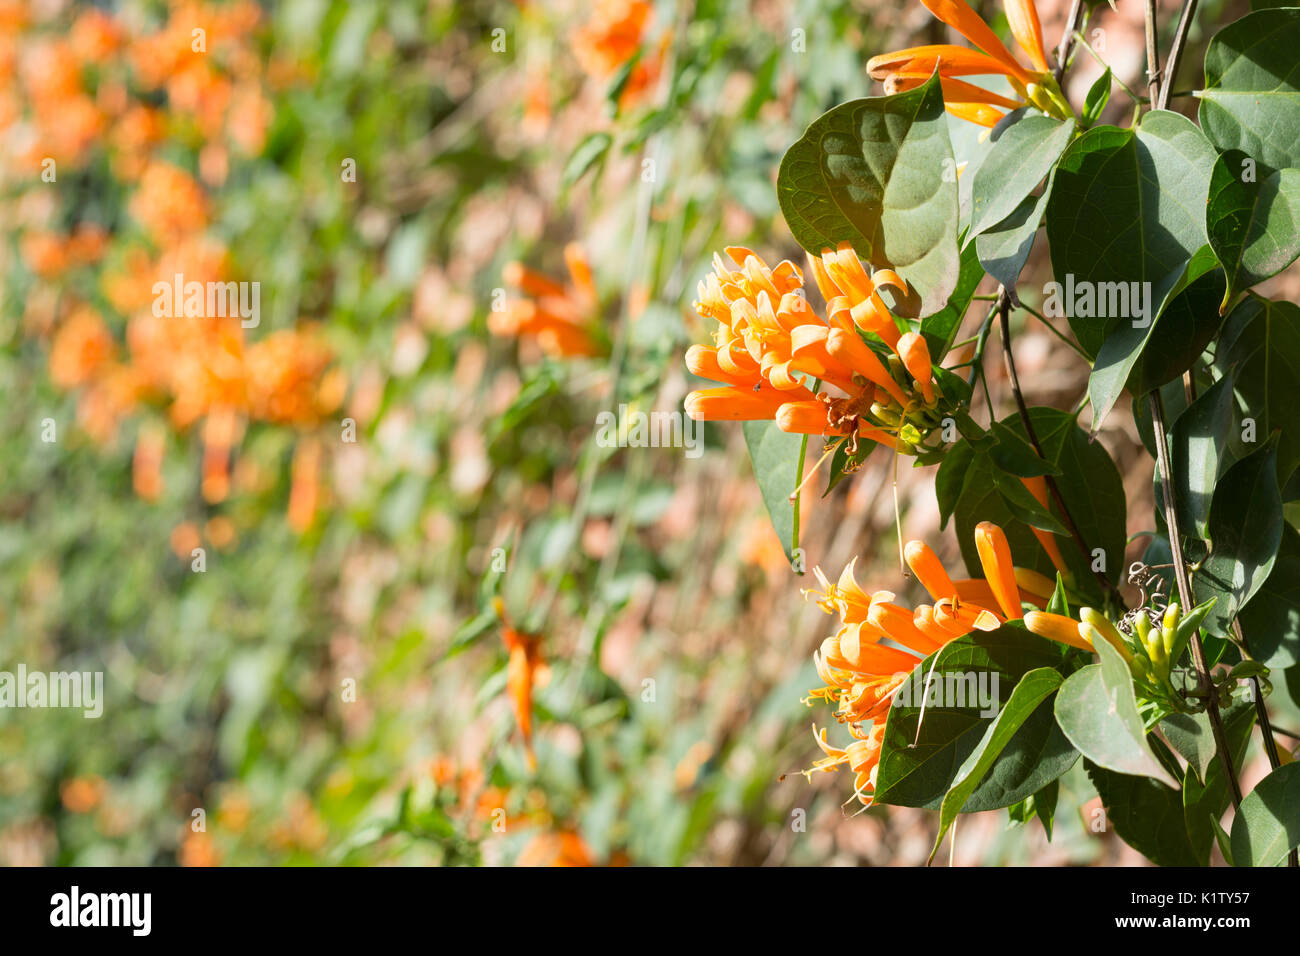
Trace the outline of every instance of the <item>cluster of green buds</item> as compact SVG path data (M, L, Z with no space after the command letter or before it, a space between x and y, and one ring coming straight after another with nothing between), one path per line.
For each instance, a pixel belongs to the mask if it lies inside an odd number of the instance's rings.
M1081 608L1080 633L1096 644L1096 640L1104 640L1115 648L1125 660L1138 686L1149 698L1167 701L1174 709L1189 710L1182 695L1175 688L1172 681L1173 671L1213 604L1212 599L1184 614L1177 602L1171 602L1163 611L1140 608L1134 616L1130 633L1124 633L1100 612L1091 608Z
M902 454L925 457L929 454L941 452L947 443L943 440L944 422L951 414L951 402L947 400L938 381L928 382L923 390L920 386L907 387L908 378L904 364L897 355L890 355L887 360L887 366L892 375L907 391L908 402L905 406L882 389L877 390L874 401L870 406L868 420L877 424L884 431L895 437L898 451Z

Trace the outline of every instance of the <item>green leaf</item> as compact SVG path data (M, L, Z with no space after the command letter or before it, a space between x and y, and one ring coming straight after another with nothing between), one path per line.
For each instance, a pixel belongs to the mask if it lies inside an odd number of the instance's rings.
M978 747L997 716L958 698L957 693L981 686L1003 698L1029 672L1042 667L1068 673L1078 655L1067 656L1063 647L1029 633L1022 625L1005 625L993 632L976 632L960 637L935 652L913 671L910 686L915 693L895 698L888 715L877 775L875 802L939 809L959 769ZM1078 757L1052 720L1050 704L1044 701L1019 727L964 804L966 812L1009 806L1024 799L1064 773ZM922 705L927 685L944 698Z
M1032 477L1046 475L1058 476L1062 473L1059 467L1039 457L1027 439L1004 423L995 422L990 425L989 431L997 441L990 447L988 452L994 463L1001 469L1013 475L1024 477Z
M602 162L612 143L612 138L609 133L597 132L588 135L580 142L570 155L564 169L561 182L562 188L567 189L576 183L596 164Z
M1184 278L1195 253L1207 243L1203 214L1215 153L1198 128L1183 116L1166 111L1145 113L1136 131L1101 125L1087 131L1068 147L1058 165L1046 219L1054 273L1065 293L1063 309L1080 344L1117 383L1101 395L1095 417L1100 420L1118 395L1156 317ZM1099 355L1112 330L1124 331L1124 338ZM1142 309L1129 302L1132 283L1136 282Z
M979 236L974 243L981 264L987 273L1010 291L1014 301L1019 302L1014 291L1020 274L1031 252L1051 192L1053 181L1050 176L1041 196L1026 196L1007 218Z
M815 120L782 159L777 186L780 208L797 242L814 255L847 239L872 266L892 268L911 284L911 294L896 310L903 315L929 315L942 309L958 283L960 264L957 242L957 183L941 89L936 75L919 88L890 96L858 99L839 105Z
M1225 635L1233 618L1260 588L1271 572L1281 541L1283 522L1281 500L1276 479L1276 442L1270 441L1266 446L1228 469L1214 490L1208 524L1210 552L1194 575L1193 583L1198 599L1219 598L1206 618L1206 625L1214 634Z
M1211 846L1221 828L1220 821L1231 800L1228 781L1221 762L1215 753L1213 737L1199 741L1198 760L1203 753L1208 757L1200 780L1190 766L1184 775L1183 788L1183 811L1189 842L1201 865L1208 865ZM1239 772L1243 763L1256 715L1253 703L1239 700L1229 709L1221 712L1227 746L1233 757L1233 766ZM1204 722L1204 733L1210 733L1207 717Z
M1243 800L1231 829L1231 845L1234 862L1236 866L1277 866L1285 860L1290 850L1300 845L1300 763L1291 763L1275 769Z
M1270 668L1283 669L1300 663L1300 534L1291 524L1284 524L1277 556L1271 571L1260 588L1240 612L1239 621L1252 655Z
M1139 359L1132 369L1125 387L1133 396L1140 397L1167 383L1177 380L1194 365L1224 323L1224 317L1217 312L1227 284L1221 268L1212 268L1175 293L1162 313L1157 319ZM1189 269L1189 274L1208 264L1213 251L1204 249L1195 266Z
M1157 865L1191 867L1199 865L1199 856L1190 843L1183 813L1183 794L1147 777L1115 773L1085 760L1084 766L1106 809L1107 822L1123 840ZM1153 741L1153 746L1173 763L1173 758L1159 741Z
M1218 32L1210 41L1205 56L1205 87L1200 96L1199 117L1201 128L1220 151L1238 150L1255 159L1266 172L1300 165L1300 62L1296 54L1300 46L1300 9L1261 10L1242 17Z
M1035 815L1040 819L1050 843L1052 838L1054 817L1059 797L1059 781L1054 780L1041 790L1022 801L1008 808L1009 819L1014 823L1025 824Z
M1211 501L1220 470L1224 466L1233 409L1232 377L1228 375L1199 396L1174 422L1170 442L1171 465L1175 481L1175 499L1181 528L1202 538L1207 536Z
M1237 294L1282 271L1300 255L1300 169L1288 168L1267 172L1257 171L1253 160L1235 149L1219 156L1213 167L1206 221L1210 242L1229 279L1220 310L1222 314Z
M743 425L743 432L760 492L775 530L788 560L793 561L793 551L798 545L795 518L795 503L789 499L801 479L800 473L807 436L782 432L773 421L745 421Z
M1007 219L1046 177L1070 142L1076 125L1073 120L1062 121L1038 114L1031 114L1006 127L1000 126L991 134L994 144L976 172L972 187L972 222L967 238L967 242Z
M1009 699L987 729L975 750L969 755L958 771L951 788L942 801L940 811L940 826L931 854L932 859L953 821L1019 729L1045 699L1059 688L1063 678L1057 669L1043 666L1026 673L1016 685Z
M1091 86L1086 96L1081 118L1083 127L1087 128L1093 125L1100 117L1109 101L1112 90L1113 81L1111 69L1107 67L1104 72Z
M1091 441L1069 413L1046 407L1032 407L1028 411L1046 461L1060 470L1055 482L1089 549L1104 549L1107 576L1118 583L1126 540L1126 514L1123 481L1102 444ZM967 567L974 576L983 576L973 536L975 526L984 519L1004 527L1016 564L1053 577L1056 569L1027 525L1010 519L1016 517L996 479L997 469L988 454L972 454L959 456L951 467L946 459L935 482L942 510L951 499L958 543ZM1069 538L1059 539L1059 550L1074 576L1074 586L1097 602L1101 599L1090 565ZM1018 416L1013 414L1001 422L1019 436L1026 436ZM961 484L955 499L951 497L958 478Z
M975 248L972 243L962 250L960 260L960 271L957 285L947 302L941 310L920 320L919 331L925 340L933 362L937 365L949 351L976 290L985 275Z
M1296 383L1300 381L1300 307L1290 302L1274 302L1250 294L1229 313L1216 349L1215 370L1220 376L1235 368L1234 385L1241 414L1255 422L1256 442L1261 441L1275 431L1279 432L1277 449L1278 485L1283 486L1300 463L1300 410L1297 403ZM1240 430L1234 430L1230 444L1234 457L1243 458L1259 446L1243 441Z
M1216 746L1208 715L1203 712L1195 714L1174 713L1164 718L1160 723L1160 727L1169 743L1178 754L1189 762L1189 770L1194 771L1198 779L1203 780L1209 765L1215 760Z
M1157 759L1148 744L1144 724L1138 712L1131 676L1123 658L1108 642L1102 641L1095 647L1102 662L1083 668L1066 681L1056 700L1055 713L1062 730L1080 752L1098 766L1124 774L1149 776L1177 790L1178 782Z

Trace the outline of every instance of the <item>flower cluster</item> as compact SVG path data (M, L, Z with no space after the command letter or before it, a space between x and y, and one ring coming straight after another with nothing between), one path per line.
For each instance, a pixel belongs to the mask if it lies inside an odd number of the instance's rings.
M908 609L896 603L890 591L865 592L854 577L855 558L832 585L819 568L814 569L821 589L806 591L826 613L839 615L842 623L835 634L825 639L813 659L824 686L811 692L806 703L820 701L836 705L835 718L847 726L855 741L843 749L829 743L825 729L813 728L816 741L826 756L803 773L831 772L847 764L854 774L854 793L865 806L871 803L888 709L897 691L921 660L954 639L975 631L990 631L1024 615L1023 604L1044 608L1054 589L1054 582L1037 572L1015 566L1005 532L995 524L983 521L975 529L975 541L984 578L952 580L933 550L920 540L909 541L904 548L906 562L934 602ZM1088 651L1093 646L1074 629L1042 635Z
M604 348L594 324L598 311L598 297L589 262L580 246L572 242L563 250L570 277L568 283L560 283L517 262L508 263L504 273L505 282L524 294L504 301L502 309L492 311L489 320L489 330L497 336L534 338L547 354L556 357L589 357L601 354Z
M771 268L753 252L740 246L724 250L737 268L730 268L716 255L713 273L700 282L695 309L703 318L716 320L715 347L693 346L686 354L686 365L694 374L727 385L690 392L685 401L686 411L696 420L774 420L783 431L848 438L852 449L862 437L911 454L939 423L939 388L934 379L928 347L919 333L901 331L878 290L886 286L906 292L906 281L887 268L869 275L849 243L842 243L838 249L809 257L809 265L826 303L826 319L814 312L803 294L803 272L788 259ZM873 348L861 333L869 333L881 348ZM813 381L830 387L814 394Z
M164 22L152 22L92 7L77 14L64 35L55 32L58 24L28 4L0 2L0 146L6 165L31 181L62 182L106 168L127 190L125 225L112 235L78 208L70 226L51 227L62 218L46 199L30 206L43 212L45 223L25 218L19 249L28 271L68 292L48 320L28 323L38 331L51 330L50 373L55 385L78 392L78 419L96 441L111 442L124 418L160 406L175 429L199 427L205 445L202 490L208 502L221 502L230 488L230 454L248 421L312 428L341 403L347 383L319 334L310 325L249 340L234 308L197 316L159 308L159 287L182 275L186 286L234 288L229 250L209 233L216 213L213 193L227 178L231 155L255 156L262 151L273 114L267 91L270 71L256 47L261 8L247 1L228 4L184 2L171 5ZM290 523L300 530L309 525L315 508L319 447L308 442L295 457ZM166 435L147 420L139 430L134 486L147 499L159 496ZM161 148L178 142L194 148L194 169L175 151ZM111 310L89 304L85 290L94 283Z

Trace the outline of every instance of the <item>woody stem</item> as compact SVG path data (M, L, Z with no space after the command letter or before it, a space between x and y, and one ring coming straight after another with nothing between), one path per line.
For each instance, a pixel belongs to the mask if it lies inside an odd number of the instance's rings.
M997 305L1003 349L1004 361L1020 420L1030 443L1038 457L1046 459L1030 418L1028 408L1022 393L1012 352L1009 323L1010 295L1002 288ZM1092 553L1088 548L1069 509L1066 504L1052 475L1044 475L1049 493L1061 514L1065 525L1086 563L1092 568ZM1104 592L1108 594L1123 608L1124 604L1122 596L1106 574L1093 568L1093 572Z
M1069 15L1057 50L1057 64L1054 70L1054 78L1059 86L1062 80L1071 54L1076 32L1082 29L1082 25L1086 14L1086 10L1083 0L1073 0Z
M1163 81L1161 85L1157 109L1165 109L1172 89L1177 70L1183 51L1187 34L1196 11L1198 0L1186 0L1182 9L1167 63Z
M1157 463L1162 485L1163 506L1179 597L1185 612L1194 607L1194 595L1182 547L1182 540L1173 493L1174 488L1163 401L1158 389L1149 394L1149 402L1157 454ZM1234 808L1239 806L1242 798L1241 789L1227 740L1198 627L1193 632L1189 643L1194 666L1197 672L1199 689L1205 696L1206 713L1210 723L1218 755L1230 787Z

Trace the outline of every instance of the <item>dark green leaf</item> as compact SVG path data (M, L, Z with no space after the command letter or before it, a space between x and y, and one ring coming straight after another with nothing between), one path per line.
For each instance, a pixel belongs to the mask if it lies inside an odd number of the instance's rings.
M932 858L951 824L972 794L1026 720L1037 711L1039 705L1062 684L1062 675L1053 667L1043 667L1027 672L1016 685L1010 697L997 716L989 725L974 751L967 757L958 771L950 789L942 801L940 811L940 826L931 854Z
M1300 165L1300 58L1300 9L1272 9L1247 14L1218 32L1210 41L1205 56L1205 87L1200 96L1199 121L1206 134L1220 151L1236 149L1255 159L1266 172Z
M959 769L984 738L1000 707L981 714L981 708L956 694L981 685L1004 700L1023 676L1036 668L1054 668L1066 674L1072 665L1060 646L1031 634L1020 625L1005 625L994 632L976 632L953 640L916 667L910 682L915 691L910 697L898 697L889 712L877 778L876 802L939 809ZM963 807L968 812L1008 806L1027 797L1064 773L1078 757L1052 720L1050 702L1044 701L1016 732ZM927 674L932 688L944 698L926 705L922 720L922 701Z
M1290 850L1300 845L1300 763L1291 763L1275 769L1243 800L1231 829L1231 844L1234 864L1238 866L1277 866L1285 860Z
M1233 465L1223 476L1214 491L1208 524L1210 552L1194 575L1193 582L1198 600L1218 599L1207 617L1206 625L1214 634L1225 635L1232 619L1260 588L1271 572L1280 544L1283 523L1281 501L1276 479L1276 442L1270 441L1267 446Z
M1239 151L1231 150L1217 157L1212 173L1206 222L1210 242L1229 279L1220 308L1221 314L1237 294L1282 271L1300 255L1300 169L1288 168L1268 172L1257 170L1254 161Z
M1174 423L1170 443L1172 472L1175 477L1175 499L1181 527L1187 532L1202 538L1206 537L1211 500L1220 470L1224 467L1229 433L1232 427L1233 396L1231 376L1222 379L1198 397Z

